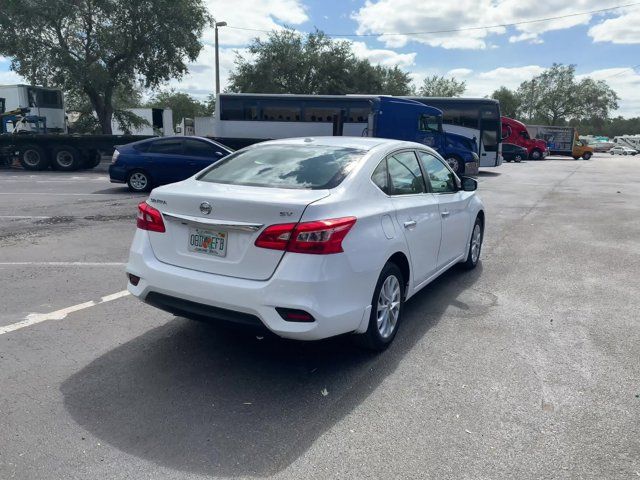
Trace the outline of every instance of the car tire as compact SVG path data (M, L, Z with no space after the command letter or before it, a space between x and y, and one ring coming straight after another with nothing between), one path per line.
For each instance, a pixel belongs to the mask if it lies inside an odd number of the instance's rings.
M622 154L625 156L628 155L628 152L624 151Z
M371 311L367 331L354 337L358 344L368 349L376 351L383 351L389 346L395 337L401 320L404 303L405 291L405 280L399 267L395 263L389 262L384 266L374 289L371 306Z
M20 163L25 170L33 170L31 171L45 170L49 165L49 159L46 152L42 147L35 145L25 145L20 149L19 158Z
M127 179L127 183L129 190L136 193L147 192L151 189L151 178L148 173L143 170L133 170L128 174Z
M520 163L522 160L522 156L518 154L516 154L514 158L514 160L516 163Z
M539 150L536 149L531 152L530 157L531 160L538 160L542 159L542 152Z
M79 151L74 147L66 145L60 145L62 146L57 146L52 149L51 162L52 166L55 170L66 171L73 171L78 169L81 164L81 159Z
M464 175L465 171L465 166L464 162L461 158L456 155L451 155L445 159L446 161L455 173L459 176Z
M467 258L466 261L462 263L463 268L469 270L474 269L477 265L479 263L483 239L484 233L484 228L483 223L480 217L477 217L472 230L471 237L469 242Z

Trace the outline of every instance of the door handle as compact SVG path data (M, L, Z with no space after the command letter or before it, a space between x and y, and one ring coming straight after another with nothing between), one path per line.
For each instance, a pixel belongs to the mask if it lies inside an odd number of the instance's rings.
M441 216L444 217L446 217L450 215L450 212L448 211L443 211L442 213L441 211Z
M404 225L404 228L409 229L414 228L417 224L417 222L413 220L409 221L405 221L403 225Z

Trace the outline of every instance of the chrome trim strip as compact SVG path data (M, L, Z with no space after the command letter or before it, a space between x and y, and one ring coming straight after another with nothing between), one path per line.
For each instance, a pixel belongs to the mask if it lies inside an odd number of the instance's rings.
M261 229L265 224L256 224L240 222L234 222L222 220L208 219L197 217L183 215L173 214L162 212L163 217L169 220L179 222L185 224L189 224L211 228L212 227L216 227L231 230L251 232L255 232Z

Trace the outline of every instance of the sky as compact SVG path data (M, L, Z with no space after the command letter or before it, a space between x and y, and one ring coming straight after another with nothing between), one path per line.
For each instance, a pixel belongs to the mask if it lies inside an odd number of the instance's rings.
M216 21L226 21L229 25L219 29L221 72L221 82L223 90L237 54L246 55L246 47L255 37L266 38L268 30L291 27L301 32L310 32L317 28L334 37L350 41L357 56L368 59L375 64L399 67L409 72L416 85L420 85L425 77L436 74L455 77L467 83L466 96L487 96L502 85L512 89L555 63L575 64L578 76L606 80L620 96L619 109L613 114L627 117L640 116L640 2L625 0L478 0L204 0ZM170 82L167 86L203 98L215 89L213 31L209 28L203 36L204 47L198 59L184 78ZM17 83L21 79L9 69L9 59L0 57L0 84Z

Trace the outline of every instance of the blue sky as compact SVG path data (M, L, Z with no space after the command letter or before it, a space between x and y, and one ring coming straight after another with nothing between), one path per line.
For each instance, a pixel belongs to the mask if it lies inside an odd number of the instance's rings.
M454 2L399 0L205 0L212 14L219 20L227 21L230 27L269 30L287 25L303 32L310 32L316 27L330 34L367 34L466 29L482 26L527 22L513 27L475 30L426 35L349 37L356 55L387 66L397 65L410 72L415 83L420 84L425 76L436 74L454 76L467 82L467 95L484 96L503 85L513 89L555 62L576 64L578 74L607 80L621 97L619 115L640 117L640 5L586 15L573 15L633 3L625 0L575 0L571 2L559 0L458 0ZM172 81L169 86L202 97L213 90L213 34L208 30L203 37L205 48L189 75L180 80ZM236 52L242 53L252 37L267 34L227 27L220 30L222 82L224 86ZM0 59L0 83L12 83L20 79L9 71L8 59ZM562 17L542 22L530 22L539 18Z

